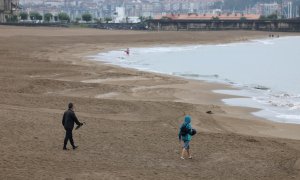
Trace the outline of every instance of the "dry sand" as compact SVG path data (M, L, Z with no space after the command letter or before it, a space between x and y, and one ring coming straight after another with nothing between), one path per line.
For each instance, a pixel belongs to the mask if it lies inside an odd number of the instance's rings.
M116 67L89 61L85 56L112 49L141 46L162 45L222 43L267 37L268 32L240 31L212 32L149 32L127 31L107 31L92 29L34 28L0 26L0 144L0 179L273 179L300 179L299 171L300 167L300 127L296 125L274 123L250 115L251 109L224 106L219 99L227 96L212 93L211 90L229 88L222 85L188 80ZM62 145L65 132L61 124L62 115L69 101L75 102L77 117L87 125L74 132L74 139L79 148L75 151L62 151ZM194 156L193 160L179 160L180 146L177 139L177 131L185 113L192 114L193 126L197 127L198 133L191 142L192 151ZM213 115L205 114L209 110L214 111Z

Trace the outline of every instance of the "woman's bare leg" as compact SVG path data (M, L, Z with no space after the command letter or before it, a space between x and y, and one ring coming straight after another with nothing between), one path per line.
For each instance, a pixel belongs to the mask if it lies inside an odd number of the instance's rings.
M182 149L181 158L184 159L185 153L186 152L185 148Z
M187 154L189 159L193 158L192 157L190 151L190 149L187 149Z

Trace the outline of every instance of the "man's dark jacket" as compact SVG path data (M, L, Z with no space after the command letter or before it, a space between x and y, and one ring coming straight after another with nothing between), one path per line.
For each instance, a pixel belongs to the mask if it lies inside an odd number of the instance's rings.
M77 118L73 110L69 109L66 111L65 111L63 116L62 123L65 129L73 129L74 127L74 122L78 125L80 125L80 123Z

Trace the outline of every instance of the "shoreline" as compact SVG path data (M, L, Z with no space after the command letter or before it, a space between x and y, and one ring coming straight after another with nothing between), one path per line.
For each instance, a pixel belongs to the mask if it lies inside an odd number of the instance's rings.
M0 179L100 179L104 177L110 179L182 179L187 177L191 179L289 179L300 177L300 126L275 123L254 117L250 113L251 109L224 105L221 101L226 95L216 94L211 90L225 87L219 84L185 79L153 73L138 71L86 60L86 56L115 48L167 44L197 44L205 42L233 41L240 39L267 36L266 32L145 32L105 31L89 29L74 29L7 27L0 26L0 104L0 120L2 125L0 129L0 150L3 154L0 163ZM61 118L68 102L74 102L76 114L80 121L85 121L86 125L73 133L75 142L79 147L76 151L62 152L62 144L65 131L61 125ZM185 113L191 114L193 125L197 125L198 134L193 138L191 145L194 158L190 161L183 161L179 159L180 147L177 138L178 128ZM214 114L206 114L207 110L212 110Z
M104 54L108 54L112 52L118 52L118 51L122 52L122 49L111 49L106 51L97 53L87 57L87 61L94 61L108 65L132 70L158 74L159 75L173 77L187 80L188 81L194 80L196 81L200 81L200 83L212 83L217 84L221 86L216 89L212 89L213 93L225 95L217 103L221 102L224 106L225 105L232 107L248 108L248 111L253 118L254 119L258 119L275 123L284 124L299 125L299 123L289 122L283 122L283 120L274 120L270 117L265 117L261 115L255 115L266 110L261 107L252 107L245 105L232 105L225 102L225 100L240 98L246 98L250 100L251 98L250 96L234 95L231 93L227 94L226 92L216 92L214 91L234 90L243 91L243 89L235 86L229 83L219 81L200 79L186 77L179 75L175 75L161 72L157 72L152 70L144 70L141 66L140 68L136 67L125 66L121 64L115 63L107 59L105 60L98 56ZM264 41L273 40L278 38L272 38L268 38L254 39L249 39L246 41L241 41L225 43L213 44L182 44L172 45L168 44L162 45L155 45L144 47L131 47L131 49L150 49L148 50L159 48L177 48L194 47L210 45L216 46L221 45L245 43L249 43L259 41ZM294 36L282 36L279 38L293 38Z

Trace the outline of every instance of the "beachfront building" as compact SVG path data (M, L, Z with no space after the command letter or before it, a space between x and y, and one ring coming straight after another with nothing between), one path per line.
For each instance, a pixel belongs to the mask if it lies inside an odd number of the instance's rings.
M211 14L205 14L190 13L186 14L170 14L161 16L157 16L153 19L160 19L179 20L211 20L215 19L222 20L239 20L243 19L252 20L257 20L261 17L260 16L259 14L251 14L233 13L229 13L223 14L219 13Z
M232 13L228 13L224 14L220 13L216 14L205 14L189 13L187 14L170 14L162 16L156 16L154 19L148 20L149 24L149 28L152 30L171 30L175 31L184 30L221 30L245 29L250 30L256 28L255 21L259 21L260 15L254 14Z
M13 14L17 9L18 5L18 1L16 0L0 0L0 22L6 22Z
M114 13L113 22L116 23L121 23L126 21L125 10L125 8L123 7L116 7L116 12Z

